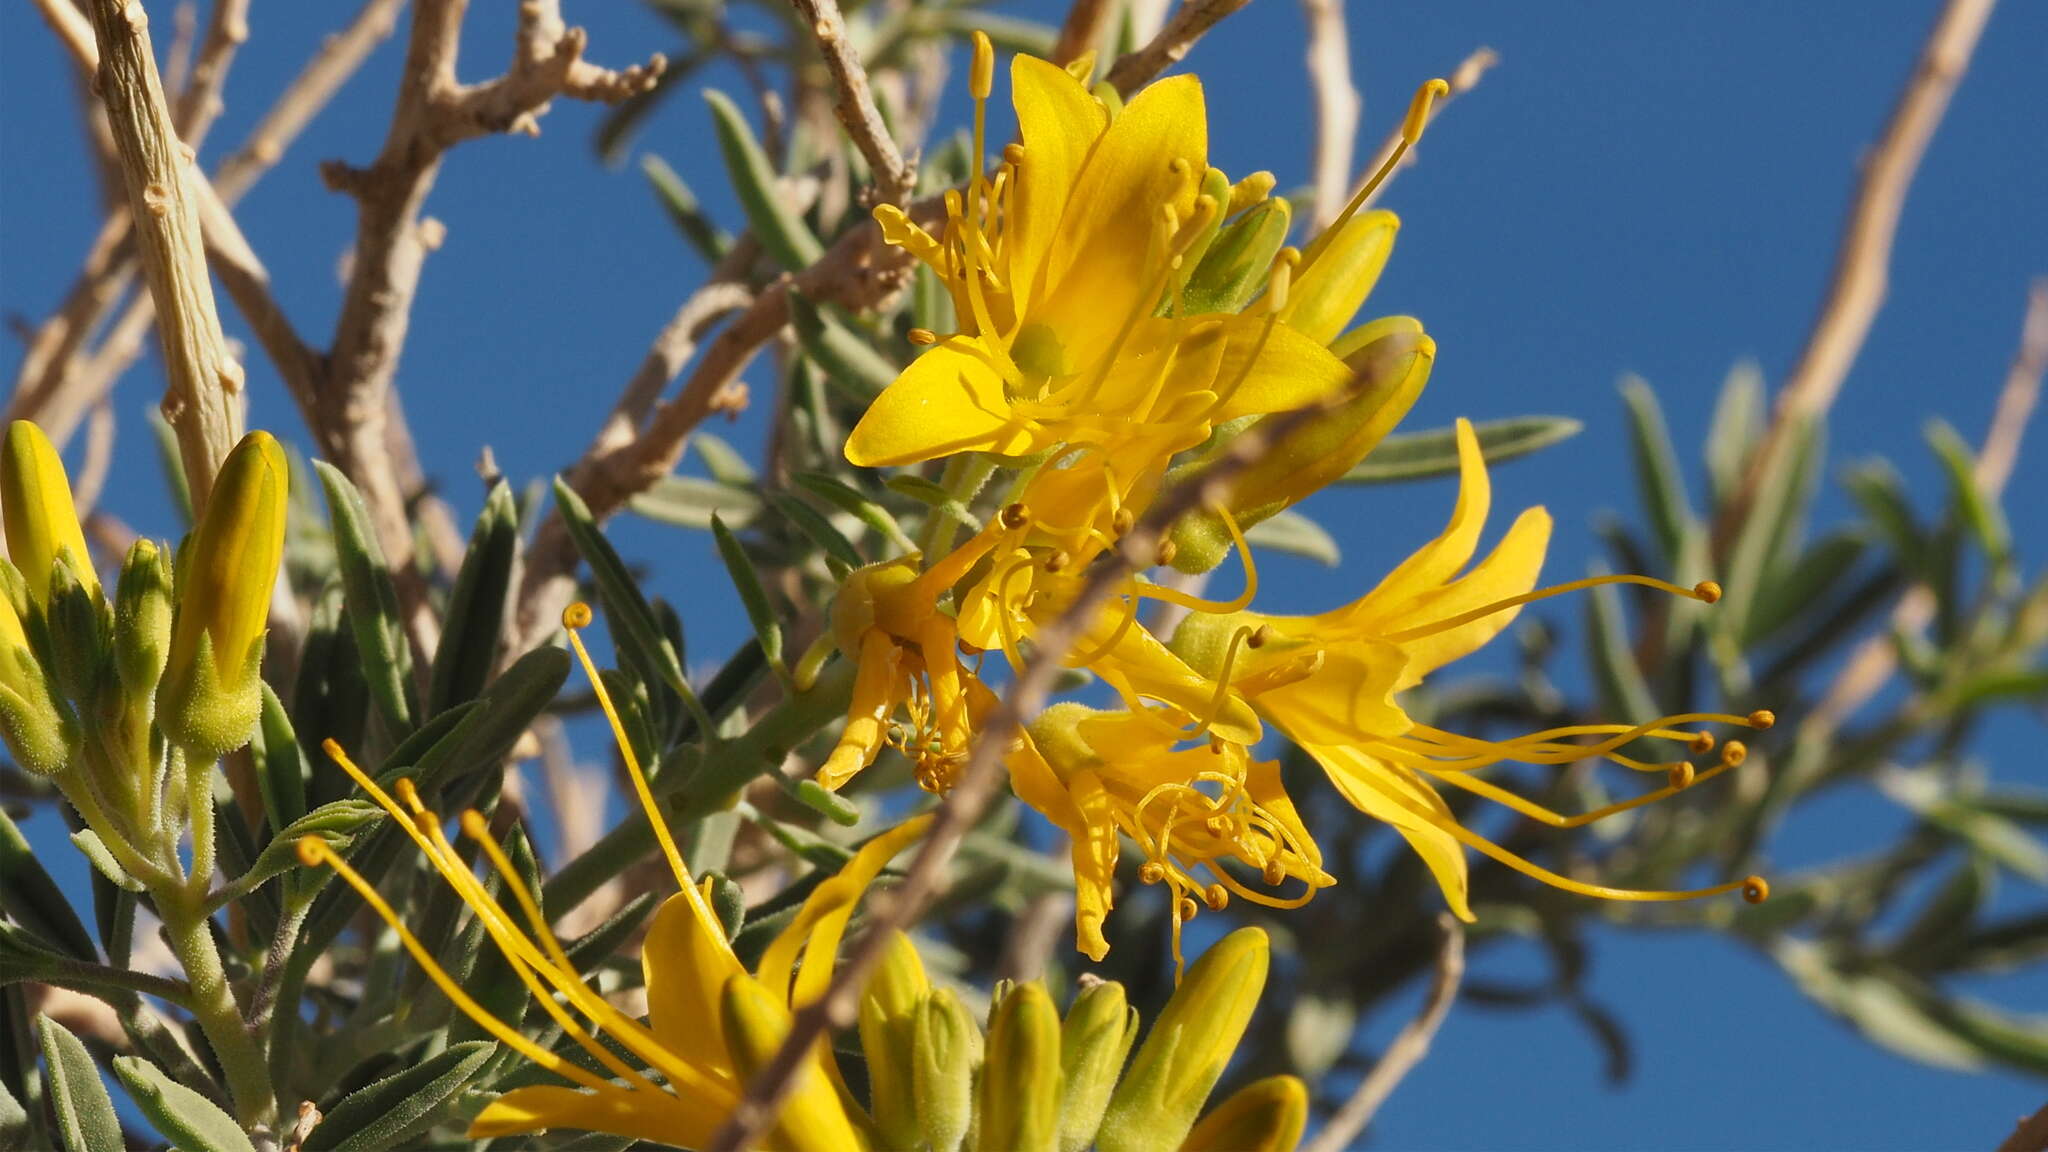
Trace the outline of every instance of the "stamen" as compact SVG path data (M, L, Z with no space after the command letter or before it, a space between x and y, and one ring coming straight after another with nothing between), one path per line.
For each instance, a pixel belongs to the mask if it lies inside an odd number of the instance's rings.
M909 343L919 346L928 346L936 344L940 338L938 334L931 330L919 327L913 327L908 332L906 337Z
M695 886L678 847L667 826L605 684L580 637L580 629L591 624L592 614L588 605L579 601L569 605L563 612L562 621L573 649L589 680L613 733L638 799L681 890L686 893L695 892Z
M970 71L970 90L975 100L984 101L990 98L992 92L994 67L994 49L991 41L985 32L978 29L971 34L972 60Z
M1226 215L1233 215L1267 199L1277 182L1272 172L1263 170L1252 173L1231 186Z
M1253 631L1251 627L1240 627L1233 631L1220 669L1215 679L1215 686L1210 703L1198 726L1186 734L1185 739L1191 740L1200 738L1206 734L1224 709L1230 696L1232 669L1240 648Z
M1208 509L1222 520L1244 565L1246 584L1239 596L1230 601L1217 601L1195 596L1163 585L1141 584L1136 586L1136 595L1179 605L1194 611L1224 615L1242 611L1252 603L1258 588L1258 571L1251 549L1236 519L1227 507L1221 504L1211 504Z
M1020 168L1023 164L1026 152L1022 144L1013 142L1006 145L1002 153L1005 162Z
M1031 524L1031 514L1029 508L1022 503L1013 502L1002 509L1000 515L1005 526L1013 530L1023 529Z
M1763 876L1753 875L1746 878L1742 885L1741 891L1743 899L1750 904L1760 904L1769 898L1770 888L1768 882Z
M1500 600L1437 622L1384 635L1379 639L1398 644L1445 632L1508 609L1539 600L1604 585L1631 584L1653 588L1673 595L1709 602L1718 595L1718 588L1708 581L1691 589L1651 577L1633 574L1618 574L1591 577L1545 588Z
M1414 96L1403 122L1402 138L1379 169L1357 192L1332 224L1323 231L1311 245L1303 265L1304 269L1319 257L1331 241L1372 196L1401 162L1409 148L1419 141L1427 125L1434 100L1450 92L1448 83L1441 79L1432 79L1424 84Z
M1139 878L1141 882L1148 885L1157 884L1164 879L1165 872L1163 867L1155 861L1147 861L1139 868Z
M1289 246L1281 249L1275 256L1270 267L1265 303L1266 311L1276 315L1285 310L1289 301L1292 278L1298 266L1303 264L1301 251Z
M1681 761L1671 767L1667 778L1669 782L1668 787L1674 792L1682 790L1694 783L1697 771L1689 761Z

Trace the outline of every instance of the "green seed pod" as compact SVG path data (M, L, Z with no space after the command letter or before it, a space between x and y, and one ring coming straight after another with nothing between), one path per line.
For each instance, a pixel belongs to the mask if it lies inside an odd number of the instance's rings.
M1122 984L1104 981L1082 990L1070 1007L1061 1030L1062 1113L1059 1140L1060 1152L1082 1152L1094 1143L1098 1127L1140 1028L1137 1011L1129 1006Z
M914 1038L913 1086L918 1118L931 1152L957 1152L967 1134L972 1119L974 1075L981 1062L982 1038L980 1029L959 999L949 989L939 988L926 997L919 1011Z
M259 674L269 602L282 556L288 491L288 469L281 446L264 431L247 435L223 464L205 513L181 556L178 602L169 655L157 698L159 723L166 735L192 755L208 761L246 744L261 712Z
M978 1096L976 1148L983 1152L1052 1152L1057 1147L1061 1126L1061 1027L1056 1009L1042 984L1034 982L1016 986L996 1004Z

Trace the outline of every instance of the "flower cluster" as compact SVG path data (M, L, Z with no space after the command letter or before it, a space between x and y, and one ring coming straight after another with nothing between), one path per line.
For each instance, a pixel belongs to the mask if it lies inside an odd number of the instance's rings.
M1475 562L1491 499L1485 464L1471 427L1459 424L1461 491L1446 528L1356 602L1313 616L1252 612L1260 581L1245 530L1343 475L1403 417L1428 378L1436 347L1416 320L1398 316L1353 323L1387 258L1399 223L1387 211L1362 211L1377 179L1301 250L1286 246L1290 213L1265 172L1234 182L1207 162L1203 88L1192 75L1159 81L1123 104L1108 87L1089 88L1090 59L1065 68L1020 54L1010 68L1019 133L990 173L945 196L945 224L936 235L890 205L875 211L886 237L927 264L951 295L961 331L910 333L926 350L872 404L845 443L853 465L904 466L945 459L948 496L964 505L996 487L988 522L956 546L950 522L936 521L920 551L855 571L842 582L832 616L832 641L859 666L848 722L818 779L836 790L892 746L909 758L924 789L949 789L993 693L981 680L983 653L1000 651L1013 671L1032 658L1032 635L1072 606L1088 571L1126 536L1167 487L1202 475L1244 434L1272 442L1227 485L1230 495L1172 524L1151 572L1127 578L1064 660L1108 685L1118 706L1106 711L1067 701L1045 710L1007 757L1014 791L1070 835L1078 885L1078 946L1099 960L1123 838L1144 853L1140 879L1170 888L1174 925L1236 897L1292 907L1334 881L1261 746L1272 729L1310 753L1350 802L1398 830L1430 866L1454 912L1468 919L1465 849L1475 849L1563 889L1623 899L1674 899L1737 890L1762 898L1756 878L1693 892L1622 892L1550 873L1460 824L1435 787L1465 789L1544 822L1568 827L1669 795L1740 762L1744 746L1731 740L1711 767L1631 758L1622 749L1647 738L1710 751L1714 737L1676 725L1709 721L1763 728L1770 716L1671 716L1642 725L1587 725L1494 742L1433 729L1406 714L1398 694L1502 631L1523 603L1588 583L1534 590L1551 523L1540 507L1522 512L1491 551ZM1497 762L1563 763L1595 757L1660 774L1665 786L1596 812L1565 817L1507 791L1482 775ZM1224 601L1177 587L1176 574L1204 574L1235 554L1243 568L1242 592ZM984 149L994 53L980 40L972 72L977 151ZM1442 81L1431 81L1410 106L1402 147L1418 138ZM1720 589L1616 577L1711 603ZM1148 626L1147 601L1184 613L1170 632Z

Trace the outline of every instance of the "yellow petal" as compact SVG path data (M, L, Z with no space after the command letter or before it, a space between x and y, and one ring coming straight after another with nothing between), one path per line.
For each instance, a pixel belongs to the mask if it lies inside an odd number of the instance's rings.
M1206 113L1200 81L1185 74L1149 86L1121 111L1101 136L1075 183L1025 319L1058 332L1071 365L1087 365L1100 357L1127 321L1152 313L1153 296L1163 288L1164 253L1155 251L1155 235L1164 208L1170 204L1181 221L1189 218L1206 160ZM1027 140L1026 165L1032 163Z
M1541 507L1524 510L1491 553L1467 573L1438 592L1422 598L1399 620L1387 622L1387 631L1396 631L1454 617L1532 590L1540 573L1551 528L1551 518ZM1430 672L1480 648L1507 627L1520 612L1520 606L1500 611L1448 630L1403 643L1400 647L1409 659L1397 691L1413 686Z
M1095 773L1084 769L1075 773L1070 783L1080 820L1077 826L1069 829L1076 890L1076 948L1096 961L1101 961L1110 948L1102 928L1114 904L1114 876L1120 848L1119 834L1111 813L1110 798Z
M96 596L100 587L75 509L69 483L60 455L42 430L29 420L11 422L0 455L0 514L4 514L5 534L10 555L37 603L47 602L52 566L62 552L69 551L74 572L82 587Z
M1046 61L1020 54L1013 58L1011 73L1012 95L1025 157L1014 179L1005 243L1009 256L1010 287L1017 300L1028 300L1040 274L1075 180L1109 122L1107 111L1070 73Z
M1002 377L975 337L949 337L919 356L876 398L850 435L844 451L849 462L862 467L900 466L965 451L984 451L1007 455L1023 455L1034 448L1028 426L1012 414Z
M1195 672L1144 627L1135 625L1124 629L1112 649L1089 663L1090 668L1127 686L1139 696L1169 704L1194 718L1211 720L1210 731L1224 739L1248 745L1258 742L1263 732L1255 712L1232 692L1218 694L1215 682ZM1081 643L1083 656L1099 649L1117 629L1125 610L1113 604L1104 610Z
M777 1117L768 1145L803 1152L859 1152L867 1146L847 1111L828 1068L831 1058L826 1040L820 1038L807 1064L796 1074L795 1083ZM722 991L718 1013L734 1065L749 1082L773 1058L791 1029L790 1012L754 978L741 971L730 978Z
M1476 436L1469 422L1461 418L1456 424L1460 463L1460 491L1444 532L1394 569L1368 596L1348 607L1326 615L1327 623L1347 628L1346 614L1372 612L1396 612L1414 598L1432 592L1463 568L1474 552L1490 507L1490 482Z
M721 989L729 977L745 970L733 954L721 928L687 893L670 897L655 914L643 946L642 960L651 1027L660 1043L686 1061L722 1078L731 1078L731 1067L718 1024Z
M1318 343L1328 345L1349 325L1381 274L1391 252L1400 223L1391 211L1377 210L1355 216L1319 253L1310 267L1294 279L1282 317L1286 323Z
M1303 748L1322 764L1334 786L1358 809L1396 829L1425 862L1441 888L1451 911L1463 921L1474 920L1468 904L1467 863L1460 842L1443 828L1457 820L1434 790L1410 771L1382 761L1353 746L1302 744Z
M1391 645L1359 640L1324 648L1322 665L1309 677L1266 690L1256 697L1258 708L1297 741L1311 743L1351 743L1405 733L1413 723L1391 697L1406 665L1402 650Z
M1354 372L1320 343L1271 317L1241 315L1219 321L1226 344L1212 389L1223 399L1212 419L1218 424L1242 417L1295 410L1321 401L1349 385Z
M805 901L795 918L772 941L757 966L761 986L779 1002L798 1009L823 994L830 981L839 941L861 895L893 857L924 834L932 820L928 814L908 821L870 840L833 877L820 884ZM799 949L803 954L802 967L791 992L791 974Z
M544 1131L551 1128L569 1128L620 1135L682 1147L701 1147L710 1140L736 1100L617 1089L594 1092L553 1085L521 1087L498 1097L473 1119L468 1134L471 1140Z

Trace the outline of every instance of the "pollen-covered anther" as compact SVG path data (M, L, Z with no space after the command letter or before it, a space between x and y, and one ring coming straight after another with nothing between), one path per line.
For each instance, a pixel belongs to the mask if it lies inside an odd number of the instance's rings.
M592 623L593 615L588 603L577 601L567 606L563 611L561 618L564 628L579 629L587 627Z
M1731 740L1723 748L1721 754L1721 762L1730 767L1737 767L1745 762L1747 755L1747 747L1742 741Z
M972 36L972 60L970 70L970 89L975 100L987 100L992 93L994 72L994 49L991 41L984 31L976 30Z
M1203 895L1204 901L1211 910L1222 911L1229 905L1229 892L1219 883L1213 883L1208 886Z
M302 865L309 867L316 866L322 862L326 846L323 840L318 835L308 834L300 837L295 844L295 851Z
M1195 919L1199 914L1201 907L1192 897L1181 897L1178 906L1180 920L1187 921Z
M1748 714L1747 721L1750 727L1756 730L1767 730L1774 726L1776 718L1773 711L1760 709Z
M1262 879L1268 887L1277 887L1283 883L1286 878L1286 870L1278 860L1267 861L1262 870Z
M906 338L911 345L922 346L928 346L936 344L940 338L937 333L929 329L918 327L913 327L906 333Z
M1219 838L1230 838L1234 831L1233 825L1227 817L1219 815L1207 817L1204 823L1205 828L1210 834Z
M1001 512L1002 523L1009 529L1017 530L1027 527L1031 522L1031 513L1028 507L1021 503L1012 503L1005 506Z
M1135 514L1127 507L1121 507L1116 510L1111 519L1111 525L1113 534L1120 537L1129 533L1135 525L1136 521Z
M1155 564L1161 566L1170 565L1178 552L1177 545L1170 539L1161 540L1155 555Z
M1712 733L1702 731L1694 735L1688 746L1694 755L1703 755L1713 751L1717 744L1717 740Z
M1138 875L1141 882L1148 885L1160 883L1165 877L1165 868L1156 861L1148 861L1140 867Z
M1262 624L1252 630L1248 635L1245 642L1248 648L1258 649L1263 647L1272 640L1275 634L1270 625Z
M1719 583L1710 580L1700 582L1694 586L1693 591L1696 598L1707 604L1713 604L1723 597L1723 589Z
M1063 550L1054 550L1043 559L1042 566L1049 573L1057 573L1068 567L1071 562L1071 555Z
M1002 154L1004 161L1012 165L1021 166L1024 161L1026 151L1023 145L1015 142L1005 145Z
M1751 875L1745 879L1741 891L1742 897L1747 903L1754 904L1762 903L1769 898L1770 888L1768 881L1764 877L1757 875Z
M1696 768L1689 762L1681 761L1671 765L1667 771L1667 780L1669 787L1675 790L1681 790L1691 785L1696 777Z
M1220 736L1211 735L1209 742L1209 749L1212 754L1220 755L1225 751L1226 743Z

